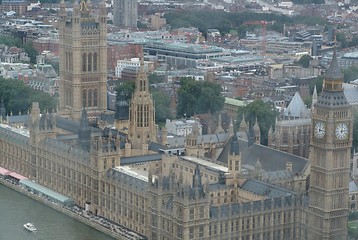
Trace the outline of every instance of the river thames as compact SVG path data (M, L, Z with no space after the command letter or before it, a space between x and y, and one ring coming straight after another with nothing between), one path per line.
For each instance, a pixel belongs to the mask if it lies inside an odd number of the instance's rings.
M21 194L1 184L0 185L0 240L112 240L114 239L92 228L56 211ZM37 229L37 233L32 233L24 229L22 225L28 222L34 223Z

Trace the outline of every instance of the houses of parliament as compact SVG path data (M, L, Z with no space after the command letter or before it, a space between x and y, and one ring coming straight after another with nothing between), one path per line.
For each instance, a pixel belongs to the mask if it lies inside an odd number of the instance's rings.
M67 14L63 0L60 4L60 99L57 113L41 112L38 104L34 102L25 128L19 129L4 122L0 124L0 166L16 172L38 183L73 199L77 205L95 214L111 220L151 239L233 239L248 240L305 239L314 240L318 239L335 240L347 239L349 163L352 143L352 112L343 92L342 77L335 54L326 73L322 92L318 98L312 113L309 159L258 144L261 135L256 126L249 130L244 121L240 124L240 128L236 130L231 122L227 131L217 131L213 134L200 135L196 126L187 137L167 138L165 128L159 133L154 121L155 117L154 105L143 64L135 83L135 91L129 104L119 100L116 106L115 121L118 126L127 125L127 132L110 128L97 128L90 125L88 120L99 116L106 108L106 13L104 1L100 3L98 16L93 16L90 1L74 2L72 15Z

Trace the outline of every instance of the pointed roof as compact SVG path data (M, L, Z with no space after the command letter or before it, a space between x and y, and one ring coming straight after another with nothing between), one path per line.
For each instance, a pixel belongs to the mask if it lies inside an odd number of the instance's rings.
M85 108L84 107L81 114L80 125L80 129L84 129L89 127L89 124L87 116L87 112Z
M300 118L309 116L309 112L304 103L299 93L300 92L296 92L290 103L286 109L284 111L284 116L287 117Z
M259 132L260 130L260 128L258 124L257 115L256 118L255 123L253 129L255 132Z
M335 79L341 79L342 77L342 75L340 67L339 68L336 54L336 49L334 49L334 51L331 63L327 71L326 70L325 76L326 78Z
M239 145L237 136L236 134L232 137L231 142L230 151L230 155L235 156L240 155Z
M218 133L223 133L224 131L224 129L222 127L222 119L221 112L218 117L218 125L216 130L215 131L216 135Z
M240 123L240 127L239 125L240 131L242 130L246 131L247 127L247 123L246 123L244 114L243 113L242 119Z

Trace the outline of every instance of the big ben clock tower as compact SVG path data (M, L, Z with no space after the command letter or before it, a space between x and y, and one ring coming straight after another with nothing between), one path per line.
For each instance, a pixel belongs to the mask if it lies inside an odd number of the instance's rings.
M311 166L309 197L308 228L308 240L324 239L335 240L347 239L347 230L348 200L349 194L348 190L351 148L352 144L352 134L353 122L351 109L345 97L342 86L343 78L336 57L336 52L334 52L332 62L325 75L323 86L323 90L317 102L314 107L314 111L312 117L312 133L309 159Z

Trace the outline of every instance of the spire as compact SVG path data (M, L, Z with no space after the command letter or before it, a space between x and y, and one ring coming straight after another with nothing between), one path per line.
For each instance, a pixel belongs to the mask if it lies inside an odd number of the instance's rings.
M338 63L336 53L336 49L334 49L334 51L331 63L328 69L325 74L325 77L331 79L342 79L342 75L339 65L338 67Z
M83 108L80 121L80 127L78 133L78 142L80 146L83 150L88 151L90 150L91 134L91 128L90 128L87 116L87 113L85 108Z
M316 103L318 99L318 97L316 85L315 84L312 96L311 111L312 113L314 109L314 106Z
M199 166L200 165L196 164L195 172L194 172L192 185L193 195L193 199L197 199L204 198L204 191L202 183L202 179Z
M245 120L245 116L243 112L241 123L240 121L239 132L246 132L247 128L247 124Z
M235 156L240 154L238 139L236 134L232 137L231 142L230 151L230 155L231 155Z
M221 133L225 131L223 130L222 125L222 119L221 112L218 117L218 125L216 131L215 129L215 134Z
M258 124L257 116L256 115L256 120L253 128L255 133L255 134L259 132L260 132L260 128Z
M228 132L231 137L234 133L234 127L232 118L231 116L230 121L228 129Z
M142 92L148 92L149 90L148 85L149 85L145 68L144 57L142 52L142 55L140 59L140 63L139 72L136 80L136 84L135 91L137 92L141 91Z

